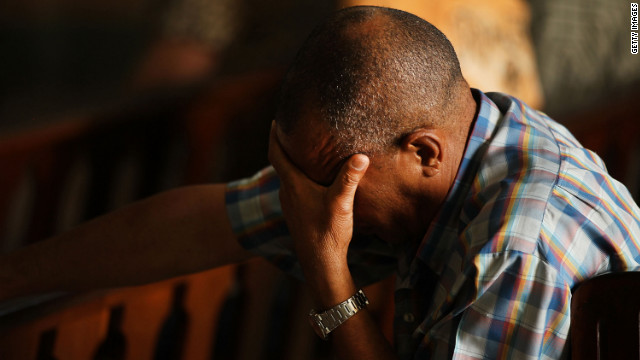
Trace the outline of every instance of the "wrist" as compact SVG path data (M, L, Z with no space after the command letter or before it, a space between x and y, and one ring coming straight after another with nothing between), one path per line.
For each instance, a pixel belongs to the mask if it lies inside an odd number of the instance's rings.
M303 271L309 288L318 309L326 309L338 304L352 296L357 290L348 267L345 260L344 264L334 264L331 266L316 266L311 269L303 266Z
M319 311L312 309L309 314L310 323L315 332L324 340L328 340L328 335L367 306L369 302L366 296L362 290L358 290L354 295L339 304L328 309Z

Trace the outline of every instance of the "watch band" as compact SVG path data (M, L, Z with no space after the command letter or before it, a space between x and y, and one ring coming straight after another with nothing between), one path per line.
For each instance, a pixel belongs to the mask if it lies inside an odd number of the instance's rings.
M360 310L366 307L370 303L362 290L358 290L353 296L339 304L323 312L319 313L312 309L309 315L310 322L313 328L318 335L325 340L327 340L330 333L354 315Z

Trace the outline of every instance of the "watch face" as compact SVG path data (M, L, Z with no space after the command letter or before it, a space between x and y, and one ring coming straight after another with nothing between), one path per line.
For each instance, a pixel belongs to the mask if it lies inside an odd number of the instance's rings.
M318 315L314 313L310 313L312 314L309 314L309 322L315 333L321 338L325 340L329 339L328 338L327 334L324 332L324 328Z

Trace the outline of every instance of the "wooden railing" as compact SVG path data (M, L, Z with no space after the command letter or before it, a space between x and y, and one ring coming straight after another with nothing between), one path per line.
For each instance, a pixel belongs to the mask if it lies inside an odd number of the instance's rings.
M242 156L221 156L230 133L263 122L263 132L250 132L244 140L251 141L251 135L264 138L262 150L250 171L254 171L266 163L266 141L271 109L280 75L279 70L219 81L186 98L178 94L151 97L109 112L105 115L61 120L51 125L2 136L0 140L0 243L2 252L9 252L67 229L80 222L161 190L176 186L211 181L240 175L237 163L246 164L252 160L230 161ZM90 359L94 358L165 359L253 358L268 331L269 315L277 297L269 287L286 280L273 267L259 262L227 267L145 286L60 297L4 316L0 320L0 359ZM291 326L281 333L295 338ZM288 290L294 294L301 293L297 288ZM25 300L39 301L38 297Z
M221 308L227 297L234 280L234 266L145 286L112 290L63 298L5 317L1 324L0 356L4 359L156 359L162 358L185 359L209 359L212 350L211 343L215 336ZM186 316L182 319L176 319L181 313ZM167 354L159 354L160 349Z

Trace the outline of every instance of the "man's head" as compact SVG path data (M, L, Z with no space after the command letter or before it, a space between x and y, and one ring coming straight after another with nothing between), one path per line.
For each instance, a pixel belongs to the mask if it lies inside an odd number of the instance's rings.
M391 238L398 227L414 227L400 237L415 237L424 229L449 188L457 170L475 108L469 88L462 75L454 50L444 35L429 23L413 15L397 10L374 7L352 7L337 12L314 30L297 56L282 85L281 100L276 116L278 138L292 161L312 180L325 185L332 182L344 160L356 153L366 154L372 159L371 165L356 194L356 224L385 238Z
M370 7L353 7L339 11L314 30L297 56L283 83L281 100L276 119L280 127L288 134L305 121L304 112L318 112L334 137L341 142L340 150L347 153L361 152L371 154L387 150L398 142L402 136L420 127L441 126L452 119L450 113L458 108L451 100L466 89L454 49L444 35L429 23L411 14L393 9Z

